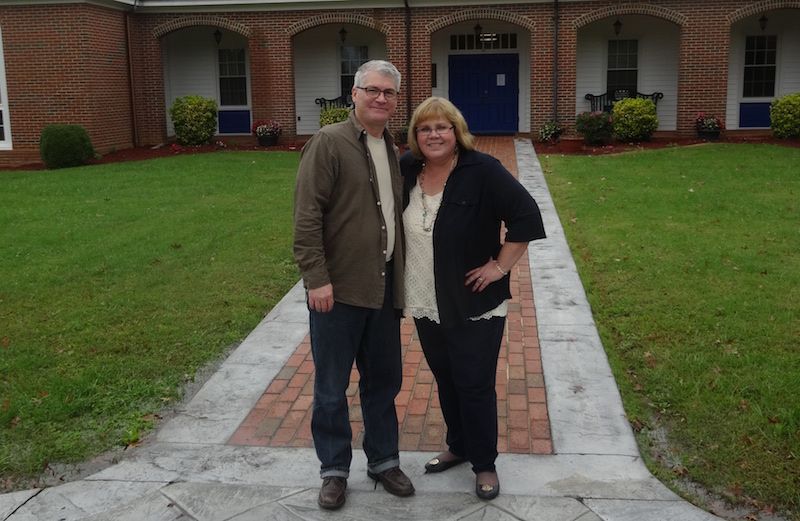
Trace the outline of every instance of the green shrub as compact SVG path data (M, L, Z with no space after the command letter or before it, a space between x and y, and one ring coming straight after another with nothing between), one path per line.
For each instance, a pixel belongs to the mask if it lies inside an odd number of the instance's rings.
M348 119L350 111L350 109L337 107L330 107L321 111L320 116L320 127L331 124L344 121Z
M775 136L781 138L800 137L800 92L783 96L775 100L771 105L770 113L771 121L771 127Z
M610 113L602 112L583 112L577 116L576 123L576 131L583 137L585 142L589 144L603 144L610 141L612 133L612 118Z
M83 165L94 156L94 149L87 131L81 125L63 124L54 124L46 126L42 131L40 138L40 155L45 165L51 169Z
M198 145L208 143L216 132L217 118L217 105L214 100L196 95L190 95L177 98L169 110L175 131L177 140L182 145Z
M539 132L539 138L541 142L554 142L558 140L560 136L563 132L563 128L555 121L549 121L544 123Z
M652 100L644 98L626 98L615 103L612 110L613 124L613 132L617 139L628 142L644 141L649 140L658 126L658 119L656 113L656 105Z

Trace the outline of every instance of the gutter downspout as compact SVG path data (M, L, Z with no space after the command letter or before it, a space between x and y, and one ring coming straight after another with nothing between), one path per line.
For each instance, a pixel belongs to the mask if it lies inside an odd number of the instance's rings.
M559 4L558 0L554 0L553 33L553 57L552 88L553 96L552 107L553 121L557 123L558 121L558 90L559 74L558 70L559 52L558 35L559 37Z
M411 70L412 72L411 61L411 11L408 0L404 0L405 10L405 22L406 72L407 90L408 88L406 99L406 126L408 125L411 116L412 102L411 97L412 93Z
M133 4L132 11L126 11L125 16L125 35L127 52L128 68L129 96L130 102L131 122L133 146L136 147L139 143L136 116L136 107L134 86L133 57L131 42L130 25L130 20L131 12L135 12L137 8L137 4L138 0L134 0Z

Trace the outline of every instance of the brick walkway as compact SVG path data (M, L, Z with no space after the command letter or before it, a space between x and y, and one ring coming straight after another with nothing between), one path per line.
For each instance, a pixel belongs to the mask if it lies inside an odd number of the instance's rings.
M524 255L511 274L512 299L509 304L506 330L498 364L496 389L498 400L498 451L507 453L552 454L552 446L528 258ZM268 386L258 402L228 442L232 445L287 447L313 447L310 427L314 369L308 335ZM400 430L400 450L439 452L447 447L444 441L446 431L432 374L425 361L412 321L404 319L401 329L403 356L403 384L396 401ZM478 148L498 158L513 174L517 173L513 140L508 137L483 137L478 139ZM361 447L363 428L358 391L358 374L354 367L348 391L354 447Z

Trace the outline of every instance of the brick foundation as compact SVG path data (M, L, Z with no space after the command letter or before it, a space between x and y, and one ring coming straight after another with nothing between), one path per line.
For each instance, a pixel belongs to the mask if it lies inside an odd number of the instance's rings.
M462 21L495 19L515 24L530 36L531 130L533 134L553 116L553 3L503 4L469 7L412 7L411 16L412 35L411 56L406 57L405 12L402 8L188 13L164 13L132 12L79 3L71 5L0 6L0 13L13 143L13 151L0 151L0 167L38 160L38 139L42 127L51 123L77 123L86 127L99 153L135 145L152 145L166 142L166 112L160 38L174 30L197 25L217 26L249 37L253 118L275 118L282 124L284 138L294 138L295 129L292 39L295 34L328 23L362 24L383 33L389 58L404 75L403 95L390 125L394 131L407 121L407 95L413 107L430 94L430 34ZM724 116L726 105L730 25L760 9L800 8L798 0L772 0L753 3L743 0L704 2L677 0L647 3L625 3L610 0L559 4L557 107L559 119L569 127L575 117L576 37L583 26L608 17L633 14L654 16L680 26L681 32L677 119L678 134L693 134L693 117L701 110ZM411 61L411 79L405 78L407 59Z

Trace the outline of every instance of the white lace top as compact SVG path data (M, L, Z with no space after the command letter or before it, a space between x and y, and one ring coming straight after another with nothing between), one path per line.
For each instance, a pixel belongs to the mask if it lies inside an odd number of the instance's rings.
M416 318L426 318L436 323L440 323L435 288L433 254L433 226L430 226L435 220L441 201L443 192L433 195L425 195L425 202L429 213L424 222L431 227L430 231L423 230L423 213L422 194L418 184L411 190L409 204L403 214L406 243L405 290L406 306L404 315ZM496 308L478 317L472 317L471 320L476 320L507 315L507 301L504 301Z

